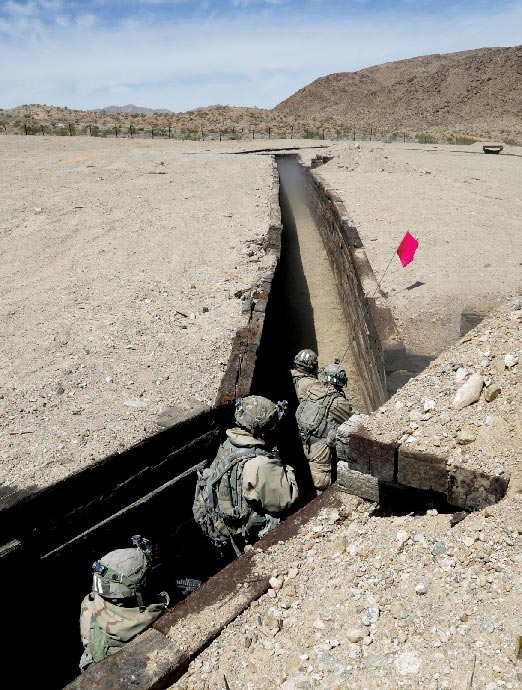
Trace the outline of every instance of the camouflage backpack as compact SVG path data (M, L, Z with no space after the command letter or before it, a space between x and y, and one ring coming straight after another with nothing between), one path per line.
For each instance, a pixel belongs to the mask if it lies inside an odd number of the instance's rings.
M198 472L193 511L194 518L204 532L217 547L224 547L229 541L238 555L240 553L233 537L241 536L246 542L253 533L259 536L258 532L272 522L271 516L259 515L243 495L243 485L242 481L244 464L250 459L260 455L274 457L258 447L238 449L227 440L220 449L218 455L209 468Z
M327 437L330 427L328 416L332 403L340 394L336 391L329 391L320 385L312 385L305 393L303 398L299 404L295 414L300 436L303 443L309 448L311 444L323 438Z

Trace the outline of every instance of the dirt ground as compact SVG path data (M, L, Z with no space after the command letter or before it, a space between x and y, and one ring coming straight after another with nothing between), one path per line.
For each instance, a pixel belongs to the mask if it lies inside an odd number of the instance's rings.
M272 181L270 156L227 156L230 146L168 141L97 140L92 138L31 138L3 136L0 141L2 160L0 242L3 295L0 313L2 336L0 343L0 480L5 492L13 487L46 486L109 454L121 450L157 431L156 417L166 406L185 409L213 403L236 329L243 324L241 294L267 272L267 257L259 244L269 227L269 198Z
M164 406L190 407L213 402L233 335L242 322L240 292L256 282L268 269L259 241L268 227L271 157L225 155L245 144L224 144L4 137L0 143L3 156L1 242L3 282L0 398L1 482L10 486L44 486L157 430L155 419ZM494 690L522 688L522 668L513 655L520 627L522 503L519 483L512 483L507 499L450 527L450 515L398 506L395 514L383 517L373 505L348 496L339 512L326 512L303 527L297 538L259 555L259 570L273 574L272 589L222 632L221 636L195 660L175 688L202 690L229 690L367 689ZM468 149L342 143L329 147L336 158L318 171L340 193L356 222L377 277L381 275L407 229L421 242L413 263L403 270L396 257L382 284L409 350L426 355L436 354L458 339L461 308L469 301L502 306L499 323L474 334L406 385L412 399L397 397L387 403L391 417L420 448L446 446L473 463L484 459L475 449L490 447L490 461L498 451L505 472L520 432L520 364L505 364L505 355L521 358L519 309L509 301L520 286L520 157L486 156ZM463 419L442 421L442 410L454 388L442 384L456 375L455 364L499 380L501 395ZM443 405L426 420L410 413L428 397ZM457 437L468 426L476 426L476 438L460 443Z
M408 351L423 358L437 355L459 338L461 312L467 305L478 308L498 306L504 297L520 286L522 271L522 244L520 240L520 228L522 224L522 148L506 147L500 155L485 155L480 145L456 146L340 142L331 144L329 151L334 158L316 171L328 186L337 190L357 228L376 277L387 296L386 303L391 308ZM413 261L403 268L395 252L407 230L420 242Z

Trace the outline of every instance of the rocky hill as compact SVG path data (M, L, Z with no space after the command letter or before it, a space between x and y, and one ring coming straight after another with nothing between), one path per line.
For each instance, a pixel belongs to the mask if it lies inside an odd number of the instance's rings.
M274 109L276 113L312 118L322 118L323 122L328 122L358 129L373 127L375 131L461 132L478 137L519 137L522 133L522 46L507 48L487 48L441 55L429 55L380 65L354 72L335 73L318 79L289 97Z
M139 113L143 114L164 113L172 113L172 111L168 109L154 109L138 106L132 104L121 106L110 106L99 109L95 109L93 112L121 113Z
M378 137L402 138L404 134L423 143L448 140L454 143L469 143L478 139L497 139L509 144L522 143L522 45L511 48L486 48L443 55L430 55L379 65L351 73L337 73L320 78L297 92L271 110L252 107L237 107L217 104L177 113L164 109L154 109L132 105L107 107L100 110L72 110L68 108L37 104L24 105L0 111L0 131L15 134L87 134L99 136L115 136L115 128L120 128L118 136L152 136L151 129L155 129L155 137L167 136L170 126L173 138L215 139L221 137L236 139L267 138L351 138L354 130L361 139L372 133Z

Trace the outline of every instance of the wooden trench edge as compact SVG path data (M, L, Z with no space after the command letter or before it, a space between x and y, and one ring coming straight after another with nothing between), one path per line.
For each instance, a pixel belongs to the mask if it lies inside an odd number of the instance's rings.
M243 311L249 314L247 324L242 328L238 330L233 340L228 364L224 374L214 403L215 407L232 403L236 398L250 394L259 346L261 341L265 317L265 313L270 294L275 271L281 255L281 238L282 232L281 215L279 203L279 175L276 161L272 159L272 184L270 194L269 228L265 238L264 249L269 254L273 254L275 259L275 265L258 284L251 287L249 299L245 301Z
M233 561L185 599L167 611L149 629L127 644L115 654L92 666L66 686L63 690L125 690L129 688L139 688L143 690L161 690L167 688L182 676L191 661L215 640L223 629L241 614L254 601L268 591L270 573L257 573L253 570L255 555L260 552L264 552L277 543L287 541L298 534L299 530L323 509L337 509L340 504L337 486L333 485L288 518L255 544L254 548ZM183 620L189 620L192 629L199 631L188 638L183 637ZM209 623L205 612L212 606L212 619ZM176 635L176 625L180 634Z

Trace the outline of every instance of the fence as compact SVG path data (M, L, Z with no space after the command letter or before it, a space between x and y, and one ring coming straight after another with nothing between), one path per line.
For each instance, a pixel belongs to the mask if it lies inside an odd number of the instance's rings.
M285 126L231 127L219 129L189 128L153 125L143 126L127 125L102 126L95 124L85 124L69 123L54 125L27 122L29 123L0 124L4 134L35 136L87 136L103 138L165 139L203 141L232 141L284 139L306 139L334 141L338 140L396 142L431 144L441 143L463 145L475 143L477 139L462 134L439 136L423 132L414 134L404 131L380 131L371 127L364 129L354 129L346 127L325 127L311 126L307 127ZM514 141L507 141L504 143L517 143Z

